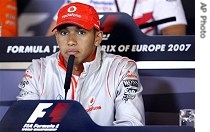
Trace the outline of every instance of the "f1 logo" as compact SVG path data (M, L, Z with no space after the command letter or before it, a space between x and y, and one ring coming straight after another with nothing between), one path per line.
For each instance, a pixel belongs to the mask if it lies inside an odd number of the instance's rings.
M43 110L47 108L48 108L54 104L52 103L40 103L36 108L30 117L27 121L27 123L34 123L35 122L37 118L42 118L45 114L47 112L43 111Z
M50 118L51 116L52 118L51 122L60 122L61 120L67 112L70 106L70 104L68 103L58 103L50 114ZM39 118L43 118L46 113L47 112L43 110L49 108L54 104L52 103L39 103L38 105L32 114L27 121L27 123L33 123Z

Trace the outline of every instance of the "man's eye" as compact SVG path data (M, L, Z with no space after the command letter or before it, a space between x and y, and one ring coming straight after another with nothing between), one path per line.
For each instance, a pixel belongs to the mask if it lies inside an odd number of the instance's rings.
M81 30L77 32L79 33L78 34L82 35L86 34L86 32L82 30Z
M60 34L63 35L63 36L68 34L68 32L66 31L60 31Z

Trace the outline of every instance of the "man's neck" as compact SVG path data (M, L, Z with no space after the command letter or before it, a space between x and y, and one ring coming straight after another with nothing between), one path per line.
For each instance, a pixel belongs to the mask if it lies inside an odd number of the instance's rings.
M74 65L73 68L72 74L79 76L81 76L79 75L83 72L84 68L82 64L78 65Z

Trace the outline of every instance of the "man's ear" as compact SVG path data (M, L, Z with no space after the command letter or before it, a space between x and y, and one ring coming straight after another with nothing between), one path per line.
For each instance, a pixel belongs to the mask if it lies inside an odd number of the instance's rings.
M101 43L103 36L103 32L101 31L97 31L96 33L95 42L95 46L99 46Z
M58 43L58 38L57 40L58 35L58 31L55 31L55 35L54 33L56 39L57 45Z
M54 33L55 37L57 37L58 36L58 32L56 30Z

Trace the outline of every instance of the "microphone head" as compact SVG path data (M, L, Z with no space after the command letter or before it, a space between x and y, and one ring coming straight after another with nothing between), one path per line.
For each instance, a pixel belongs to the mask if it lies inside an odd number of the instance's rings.
M70 55L68 59L67 68L65 81L64 85L65 93L65 100L66 98L67 93L70 88L72 74L74 62L75 56L74 55Z
M74 64L75 55L74 57L74 55L70 55L68 59L68 64L70 63L70 62ZM67 69L68 67L69 65L67 65Z

